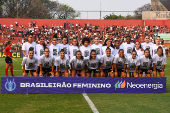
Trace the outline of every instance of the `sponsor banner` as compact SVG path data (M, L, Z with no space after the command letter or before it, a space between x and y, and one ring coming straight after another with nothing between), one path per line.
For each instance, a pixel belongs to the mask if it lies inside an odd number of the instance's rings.
M154 77L148 78L147 77L129 78L118 77L114 78L109 77L105 78L101 77L89 77L91 78L85 77L1 77L1 93L166 93L166 77L161 77L163 78L158 77Z
M142 19L145 20L170 20L170 11L142 11Z
M158 33L158 37L159 35L162 39L167 40L165 39L170 39L170 33Z
M22 58L23 57L22 52L12 52L12 57L15 58ZM5 58L7 56L2 52L0 52L0 58Z

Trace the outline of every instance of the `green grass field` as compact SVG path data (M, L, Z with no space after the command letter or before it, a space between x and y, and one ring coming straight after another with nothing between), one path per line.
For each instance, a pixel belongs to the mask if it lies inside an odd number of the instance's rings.
M48 112L51 113L56 112L67 113L65 112L74 113L87 113L92 112L92 111L87 102L84 98L82 94L1 94L0 92L0 113L16 113L28 113L39 112L44 113ZM138 113L142 113L146 112L151 113L170 113L170 58L168 59L167 60L167 64L168 63L165 70L165 74L167 78L167 93L158 94L108 94L94 93L88 94L89 97L92 101L96 107L99 112L104 113L122 113L129 112ZM21 58L17 58L18 61L13 61L14 63L14 75L17 76L21 76L22 74L21 64L22 60ZM5 62L3 58L1 58L0 61L0 76L5 76L5 71L4 73L5 66ZM10 71L8 71L8 75L10 75Z

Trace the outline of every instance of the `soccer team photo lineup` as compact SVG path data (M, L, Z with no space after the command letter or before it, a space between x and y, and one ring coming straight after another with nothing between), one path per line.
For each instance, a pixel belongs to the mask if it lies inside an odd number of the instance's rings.
M29 72L31 77L58 77L62 76L67 77L120 77L164 77L165 75L164 71L167 63L166 58L165 46L161 42L161 36L156 36L154 40L149 35L144 36L144 42L142 43L136 39L128 32L123 39L115 38L109 38L109 34L115 36L109 32L116 28L110 27L102 31L105 36L101 37L97 36L101 32L94 32L97 28L90 29L89 26L85 25L84 30L80 30L80 26L76 22L76 28L72 27L72 30L76 30L75 35L70 36L65 24L63 31L59 31L52 27L51 29L54 33L54 34L49 42L45 41L47 37L40 31L38 35L36 35L36 29L28 31L26 36L27 36L25 41L22 45L22 50L23 58L21 66L23 70L23 77L27 77ZM12 49L11 48L12 42L7 40L5 48L2 52L6 55L5 59L6 65L5 71L5 75L8 76L8 69L10 69L11 75L14 76L13 69L16 67L13 67ZM94 30L92 36L89 32L90 30ZM79 33L84 35L79 38ZM1 29L7 29L2 27ZM85 33L79 32L84 31ZM18 61L15 59L16 63Z

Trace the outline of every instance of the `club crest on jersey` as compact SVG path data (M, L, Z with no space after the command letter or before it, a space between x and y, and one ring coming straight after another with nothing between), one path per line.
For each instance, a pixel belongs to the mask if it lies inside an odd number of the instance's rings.
M10 80L9 82L7 78L7 81L5 84L5 86L6 90L11 91L15 90L16 86L16 82L15 84L14 79L12 81Z

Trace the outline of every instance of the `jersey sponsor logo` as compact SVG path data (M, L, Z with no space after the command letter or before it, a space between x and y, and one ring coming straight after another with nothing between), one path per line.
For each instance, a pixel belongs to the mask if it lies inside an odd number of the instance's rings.
M154 54L157 54L157 49L155 49L154 52Z
M73 49L73 55L76 56L77 49Z
M44 50L42 49L40 49L40 55L41 57L44 53Z
M53 49L53 55L57 55L57 49Z
M65 69L65 64L63 63L61 64L60 65L60 69Z
M76 68L81 68L81 64L79 63L78 62Z
M150 50L150 46L145 46L147 47L145 48Z
M96 63L91 63L91 67L94 68L96 67Z
M127 49L127 53L131 53L132 49L133 48L129 47Z
M117 66L123 66L123 62L119 61L118 60Z
M84 56L87 57L89 56L89 51L87 50L84 51Z
M130 68L133 69L136 67L135 64L136 63L131 63Z
M143 62L143 67L147 67L148 66L148 62Z
M45 62L44 65L44 67L49 67L49 62Z
M28 66L29 67L33 67L33 63L29 63Z
M64 49L64 53L67 54L67 47L62 48Z
M157 66L161 66L162 62L163 61L157 61Z
M106 61L106 67L112 66L111 65L111 61Z
M98 48L94 49L96 50L96 54L99 55L100 55L100 49Z

